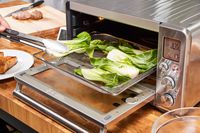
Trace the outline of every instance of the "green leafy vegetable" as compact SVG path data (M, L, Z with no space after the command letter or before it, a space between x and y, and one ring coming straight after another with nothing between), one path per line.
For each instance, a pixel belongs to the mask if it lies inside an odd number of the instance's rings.
M81 32L81 33L77 35L77 38L75 38L72 40L68 40L63 43L63 45L67 47L67 48L66 52L62 53L56 53L53 55L59 57L68 55L68 54L76 52L77 53L82 53L87 52L85 51L89 48L90 40L91 42L91 37L89 33L85 32Z
M87 48L87 53L90 58L92 58L94 54L95 49L96 50L106 53L106 54L110 51L115 48L114 46L110 45L109 45L107 41L96 40L92 40L90 43L90 45L88 49Z
M121 39L121 41L120 39L118 43L120 43L118 45L127 47L132 48L134 47L126 41Z
M107 57L108 59L113 61L115 62L119 62L131 65L131 64L135 66L140 69L140 72L144 72L155 66L156 66L157 62L157 50L150 50L146 51L141 54L140 54L133 56L127 54L117 49L114 49L108 53Z
M111 73L107 71L103 70L99 68L95 68L89 69L85 68L81 68L79 69L75 69L74 72L79 75L84 77L86 79L93 81L103 82L106 86L111 87L111 88L118 85L120 81L121 82L127 81L127 77L120 76L114 73Z
M109 60L106 58L91 58L91 64L94 66L110 72L113 73L115 73L121 76L126 76L130 78L132 78L136 77L139 73L139 69L132 65L129 65L117 62L112 62L114 61Z
M64 42L64 45L69 46L67 45L79 44L83 42L86 42L89 46L90 40L91 42L91 37L89 33L87 32L82 32L78 34L76 39L75 37L73 40L68 40Z
M154 50L143 51L135 49L127 42L123 40L115 41L107 41L97 40L99 39L92 40L92 39L89 33L85 32L81 32L81 33L77 35L77 37L72 40L68 40L64 42L64 46L67 46L67 50L66 51L61 53L53 51L47 51L50 52L54 52L54 56L60 57L65 56L72 53L87 53L88 56L93 67L92 69L85 68L75 69L74 72L79 75L84 77L86 79L93 81L97 81L103 83L107 86L109 87L113 87L119 85L119 84L127 81L131 78L135 77L140 73L146 72L157 64L157 50L152 49ZM95 53L95 57L98 54L98 57L104 57L106 53L107 57L106 58L94 58L94 51L96 50L101 51L102 54L103 52L103 56L99 53Z
M114 61L114 62L118 62L130 65L132 65L131 56L117 49L114 49L110 51L107 56L108 59Z
M119 46L119 49L125 53L133 56L134 55L142 54L143 52L143 51L132 48L124 46Z
M89 46L86 50L86 52L90 58L92 58L94 54L94 50L96 49L98 45L103 45L104 42L100 40L96 40L98 39L94 40L91 41Z
M131 59L133 64L139 68L140 68L141 73L142 72L145 72L155 66L156 66L157 62L157 50L153 49L154 50L149 50L144 52L141 54L139 54L134 56L133 55Z

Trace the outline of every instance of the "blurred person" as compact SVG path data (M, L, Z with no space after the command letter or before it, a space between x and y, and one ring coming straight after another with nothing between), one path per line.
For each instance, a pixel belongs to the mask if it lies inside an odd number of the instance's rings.
M6 29L11 27L9 25L4 18L0 15L0 32L2 32Z

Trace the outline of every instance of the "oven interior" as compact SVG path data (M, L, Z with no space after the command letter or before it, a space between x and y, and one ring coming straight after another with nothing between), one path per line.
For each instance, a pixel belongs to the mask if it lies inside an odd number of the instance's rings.
M67 21L67 27L68 31L67 32L73 35L74 38L78 33L79 33L83 31L94 32L105 33L133 42L146 46L153 49L157 49L158 45L158 32L152 31L137 27L125 24L110 20L100 17L93 16L75 11L70 11L72 12L71 19L68 16ZM70 26L69 24L70 22L68 21L72 21L71 24Z

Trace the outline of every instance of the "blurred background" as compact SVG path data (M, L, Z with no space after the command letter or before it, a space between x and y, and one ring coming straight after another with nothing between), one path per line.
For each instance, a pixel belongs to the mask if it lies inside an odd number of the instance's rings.
M43 0L45 1L44 4L50 6L51 6L59 10L64 12L65 10L65 4L67 0ZM28 2L34 2L39 0L22 0Z
M63 12L65 12L65 4L67 0L43 0L45 1L44 4L50 6L51 6ZM30 2L35 2L39 0L23 0L21 1ZM0 0L0 4L2 2L8 2L13 0Z

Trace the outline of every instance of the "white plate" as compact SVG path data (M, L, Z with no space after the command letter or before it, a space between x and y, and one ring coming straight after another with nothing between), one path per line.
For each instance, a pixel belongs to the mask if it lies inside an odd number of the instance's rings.
M17 63L5 73L4 74L0 74L0 80L1 80L13 77L16 74L20 72L24 71L28 69L33 65L34 61L34 59L32 55L26 52L18 50L14 50L5 49L1 50L0 51L1 52L5 53L4 54L4 56L16 56L17 58Z

